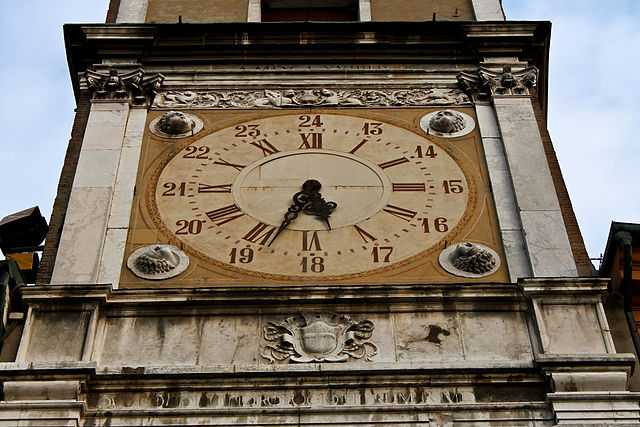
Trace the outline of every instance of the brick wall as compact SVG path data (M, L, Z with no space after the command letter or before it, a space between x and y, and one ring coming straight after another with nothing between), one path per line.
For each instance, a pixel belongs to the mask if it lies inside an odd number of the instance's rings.
M586 249L584 242L569 196L552 141L548 131L544 113L536 99L533 103L538 124L542 138L545 152L560 205L565 225L576 264L579 276L589 276L593 275L593 267Z
M71 134L71 138L68 145L53 207L52 213L49 224L49 231L46 240L40 268L36 280L36 284L46 284L50 282L66 212L68 206L70 195L84 135L89 115L91 105L88 93L83 93L78 101L77 107Z

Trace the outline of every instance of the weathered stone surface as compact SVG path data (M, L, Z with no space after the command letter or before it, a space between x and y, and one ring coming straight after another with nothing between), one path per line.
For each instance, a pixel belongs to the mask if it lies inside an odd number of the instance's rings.
M61 311L51 312L33 311L28 338L23 337L20 351L24 355L22 361L31 362L53 362L78 361L82 359L89 318L89 312L83 311ZM25 344L27 349L21 348Z
M73 190L69 205L51 282L59 284L80 283L95 283L98 275L100 261L112 192L111 188L104 187L100 188L77 188Z
M574 304L555 304L551 305L543 304L540 309L542 319L539 320L544 323L544 331L542 337L543 345L546 353L570 354L591 353L596 354L607 353L607 350L597 314L595 305L587 304L582 305ZM571 335L565 332L571 330Z
M235 318L213 317L185 317L168 316L164 317L115 317L108 319L99 361L101 365L110 366L181 365L210 365L251 364L257 362L259 337L257 318L244 316Z

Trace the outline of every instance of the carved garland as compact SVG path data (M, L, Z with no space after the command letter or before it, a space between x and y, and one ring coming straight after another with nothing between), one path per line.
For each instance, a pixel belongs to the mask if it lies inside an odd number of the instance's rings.
M458 105L471 103L469 99L461 90L439 88L423 89L339 89L318 88L299 90L289 89L239 90L169 91L159 93L156 97L153 106L160 109L192 109L197 108L220 109L281 108L321 107L412 107L438 105Z

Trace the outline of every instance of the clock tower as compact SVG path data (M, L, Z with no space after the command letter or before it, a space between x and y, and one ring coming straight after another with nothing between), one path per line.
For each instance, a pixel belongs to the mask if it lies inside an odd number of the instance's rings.
M69 426L226 426L230 425L325 426L545 426L639 421L640 397L626 388L635 357L616 352L601 302L608 284L593 275L546 127L549 22L507 22L499 0L398 1L376 0L111 0L106 24L67 24L64 29L70 72L78 108L37 284L21 288L14 307L24 307L25 321L14 333L15 348L3 348L1 424Z

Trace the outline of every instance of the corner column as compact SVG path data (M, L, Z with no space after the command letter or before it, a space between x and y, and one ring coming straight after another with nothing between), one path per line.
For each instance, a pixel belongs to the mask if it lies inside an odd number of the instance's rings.
M91 109L76 171L52 277L51 284L87 284L108 283L117 288L128 229L143 132L149 103L145 93L151 86L159 84L161 77L145 78L142 68L126 73L102 67L99 71L87 71L85 82L93 93Z
M521 230L530 267L530 277L578 277L577 269L553 179L549 167L531 97L531 90L537 86L538 70L534 67L525 68L518 63L519 69L513 72L510 66L505 66L499 71L481 67L477 74L463 72L458 77L460 84L478 101L493 103L493 110L479 107L478 112L490 172L493 186L501 190L496 196L503 239L508 252L511 247L519 245L517 232ZM512 271L512 277L526 277L527 271L521 256L519 261L512 263L518 267ZM517 231L507 236L503 231ZM514 201L517 218L513 215ZM491 147L501 143L502 147Z

